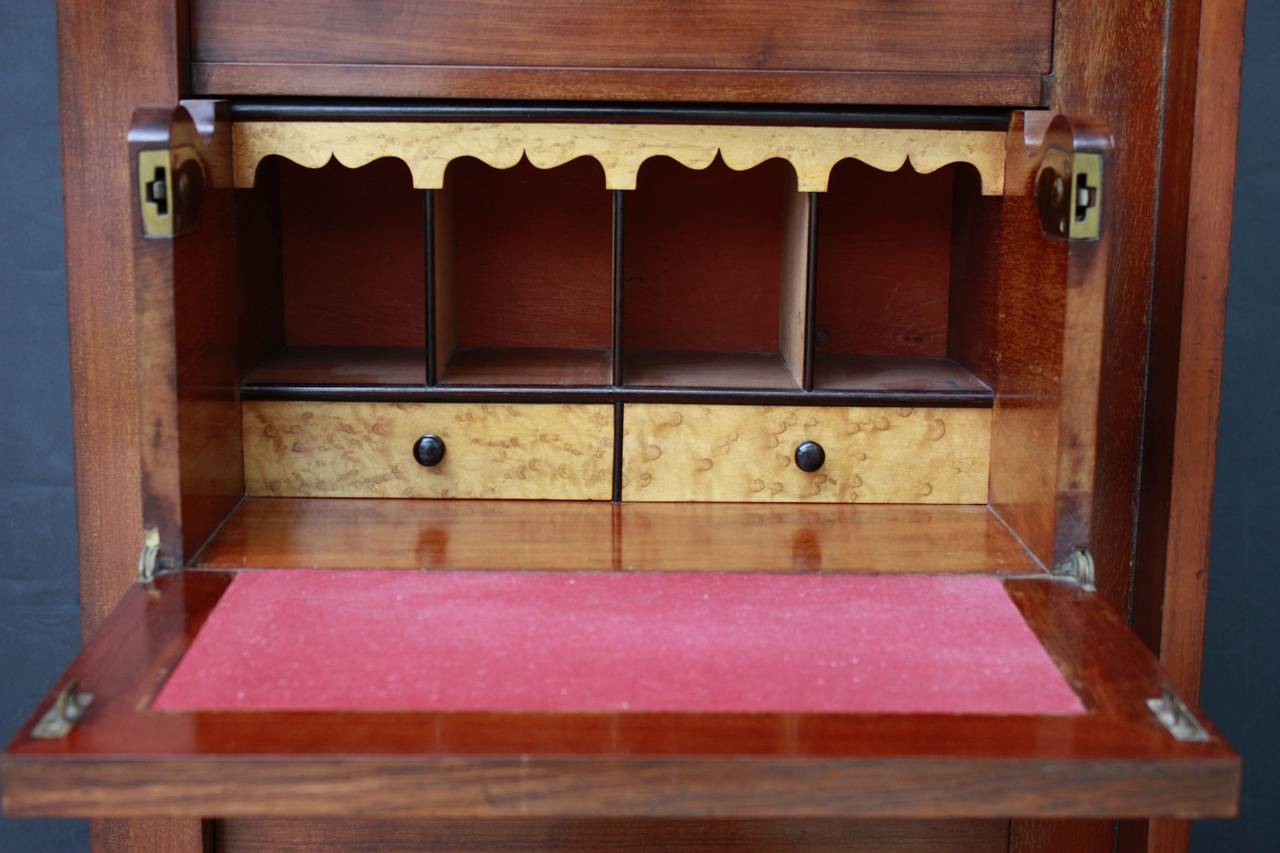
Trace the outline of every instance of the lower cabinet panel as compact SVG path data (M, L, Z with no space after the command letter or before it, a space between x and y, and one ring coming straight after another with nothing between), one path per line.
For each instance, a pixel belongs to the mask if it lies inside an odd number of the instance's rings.
M612 494L613 442L613 407L608 405L506 405L435 403L431 404L275 402L246 402L243 416L246 491L249 496L300 497L387 497L609 500ZM414 444L427 433L437 436L444 442L445 454L438 464L428 468L415 461Z
M622 497L634 501L747 501L984 504L987 500L991 412L985 409L781 407L637 404L624 407L623 472ZM805 442L821 445L825 459L816 471L801 471L794 454Z
M994 853L1008 849L1008 822L1000 821L709 820L540 820L344 821L322 820L233 820L215 824L216 853L322 853L326 851L396 853L510 851L597 851L642 850L806 853L826 850L847 853Z

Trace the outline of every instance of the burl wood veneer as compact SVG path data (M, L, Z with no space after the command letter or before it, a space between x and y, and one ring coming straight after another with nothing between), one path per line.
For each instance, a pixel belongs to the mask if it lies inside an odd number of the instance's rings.
M447 166L458 157L474 157L496 168L511 168L524 157L541 169L551 168L585 156L595 158L604 169L606 189L634 190L640 166L651 157L666 156L694 169L707 168L718 155L734 170L746 170L774 157L788 160L796 171L799 192L825 191L832 168L841 160L852 157L882 171L896 171L908 162L918 171L926 174L954 162L970 163L980 172L984 194L999 195L1004 187L1004 134L996 131L897 128L602 124L471 122L237 122L234 128L235 186L253 187L259 161L274 154L315 169L334 159L352 169L386 156L406 161L417 189L443 188Z
M244 432L246 493L260 496L494 498L608 500L612 493L613 443L613 408L607 405L389 404L277 402L261 401L244 405ZM446 443L446 458L433 468L419 465L412 456L415 442L425 434L437 435Z
M980 504L986 502L991 411L978 409L780 407L635 404L624 407L622 499L648 501L749 501ZM819 442L826 451L826 464L814 474L797 469L793 456L797 445L807 440Z

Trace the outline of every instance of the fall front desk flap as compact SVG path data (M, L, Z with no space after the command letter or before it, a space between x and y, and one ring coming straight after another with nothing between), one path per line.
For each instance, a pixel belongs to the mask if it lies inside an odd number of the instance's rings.
M996 578L972 576L813 576L700 573L676 574L604 573L259 571L237 575L155 701L156 710L695 711L1009 714L1069 715L1085 713L1083 707Z

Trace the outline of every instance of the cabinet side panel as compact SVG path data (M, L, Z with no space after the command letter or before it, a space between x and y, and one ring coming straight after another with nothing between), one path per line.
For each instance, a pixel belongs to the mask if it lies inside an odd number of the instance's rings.
M58 0L58 26L65 237L75 445L80 583L85 635L92 633L133 581L142 537L134 328L135 302L132 287L132 219L128 214L133 198L126 140L132 113L141 104L175 104L181 94L181 75L173 57L181 51L178 5L166 0L142 0L131 5L129 15L115 14L117 6L107 0ZM94 821L93 848L97 853L129 853L160 850L193 853L202 849L201 821L188 820Z

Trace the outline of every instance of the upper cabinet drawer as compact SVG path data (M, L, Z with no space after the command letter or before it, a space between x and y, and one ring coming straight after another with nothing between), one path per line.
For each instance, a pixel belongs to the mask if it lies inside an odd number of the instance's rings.
M197 91L212 94L292 94L736 101L1030 105L1039 102L1039 76L1051 70L1053 0L833 0L821 3L781 3L764 0L642 0L625 3L582 0L536 3L501 0L446 0L409 4L387 0L320 0L306 4L276 0L199 0L193 3L193 56Z
M608 500L612 494L613 414L610 405L531 405L339 403L279 402L247 402L243 417L246 493L252 496L289 497L402 497Z
M941 409L726 406L639 404L624 407L622 498L634 501L737 501L979 504L987 502L991 410L976 408Z

